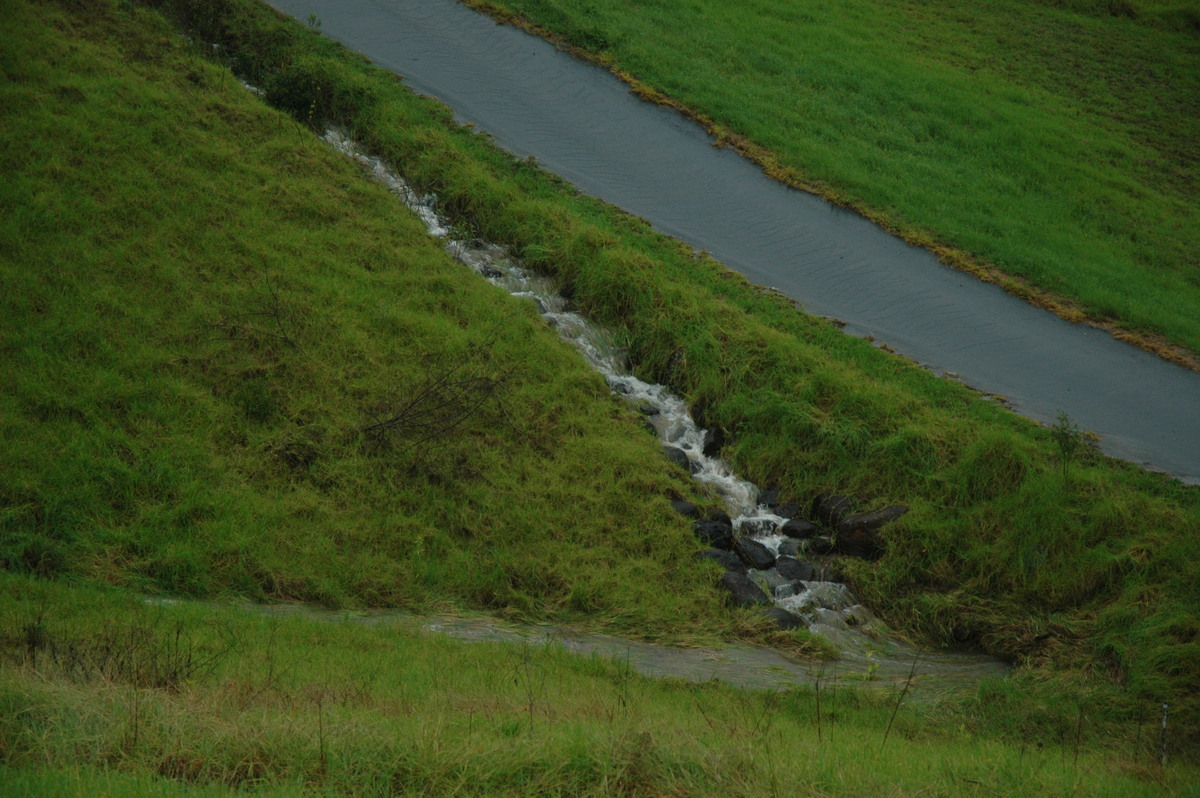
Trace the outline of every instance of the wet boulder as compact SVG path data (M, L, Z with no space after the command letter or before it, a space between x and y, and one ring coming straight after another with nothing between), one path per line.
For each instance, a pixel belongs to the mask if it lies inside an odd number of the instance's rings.
M799 505L792 502L788 502L771 506L772 512L776 515L786 519L791 519L799 515L801 511Z
M808 545L810 552L820 555L827 554L834 550L834 545L830 537L820 536L810 540Z
M838 533L835 539L835 551L841 554L871 560L878 559L884 551L878 536L879 530L884 524L901 516L907 512L907 508L901 505L895 505L872 512L853 514L842 519L838 526Z
M702 450L703 454L708 457L715 457L718 453L725 443L725 433L720 427L712 429L706 430L704 434Z
M730 593L729 601L737 606L749 606L770 605L771 601L763 590L746 574L730 571L722 575L718 583Z
M776 522L770 519L759 519L745 519L740 522L739 527L741 534L753 537L774 534L776 531Z
M699 560L707 560L715 562L722 566L727 571L732 571L742 573L746 573L746 567L735 553L731 551L716 549L708 549L699 553L695 556Z
M816 570L812 564L806 562L802 562L791 556L779 556L775 563L775 567L779 574L788 580L799 581L813 581L816 576Z
M693 475L699 468L689 458L686 452L681 448L667 445L663 447L664 453L668 460L686 470Z
M814 500L812 508L812 516L825 525L831 528L836 528L842 519L849 514L853 501L850 497L839 495L821 494Z
M687 518L695 519L699 519L701 515L700 508L693 503L682 499L674 499L670 501L674 510L681 515Z
M886 523L899 518L907 512L908 508L902 505L894 505L875 511L848 515L841 519L837 525L837 531L841 534L846 534L858 530L877 531Z
M771 488L759 491L756 500L757 504L771 507L779 503L780 493L778 489Z
M795 557L799 552L800 545L799 541L791 539L785 539L777 546L777 551L780 556L790 556Z
M787 537L799 540L809 539L817 535L820 529L814 524L808 521L801 519L791 518L781 526L779 532Z
M695 521L693 525L694 533L699 540L712 548L728 550L733 549L733 538L732 527L729 523L718 520L706 519Z
M804 620L799 616L780 607L769 607L762 610L762 614L774 623L780 630L789 630L805 626Z
M747 537L739 537L734 540L733 549L746 565L757 570L767 570L775 564L775 555L762 543Z
M878 531L863 529L855 529L847 533L838 533L833 542L833 551L841 555L870 560L878 559L882 555L883 549L878 540Z

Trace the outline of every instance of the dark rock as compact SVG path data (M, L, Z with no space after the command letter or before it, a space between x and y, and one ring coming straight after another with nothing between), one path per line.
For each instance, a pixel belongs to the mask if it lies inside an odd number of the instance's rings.
M832 552L834 548L832 540L828 537L821 536L814 538L809 541L809 549L812 553L819 554L826 554Z
M803 619L796 615L780 607L769 607L762 610L763 615L774 622L779 629L786 630L798 628L805 625Z
M480 269L480 272L482 276L488 279L496 279L503 276L503 272L493 266L484 264Z
M771 568L775 562L775 557L767 547L755 540L745 537L738 537L734 542L733 549L737 554L749 567L759 570L765 570Z
M792 518L785 522L780 528L780 533L790 538L800 540L812 538L818 533L819 529L815 524L805 520Z
M717 510L719 511L714 511L709 514L709 519L720 522L732 527L732 520L727 513Z
M794 557L799 551L800 545L798 541L791 539L787 539L778 544L777 551L780 556L790 556Z
M812 516L825 525L832 528L836 528L838 524L849 512L853 502L851 498L839 495L821 494L813 501Z
M772 506L772 512L777 515L786 519L791 519L800 514L800 508L796 503L789 502L787 503Z
M739 526L739 531L744 535L755 537L772 534L776 532L776 525L774 521L767 519L748 519L742 521Z
M847 533L839 533L834 540L834 551L843 555L857 557L870 560L877 559L882 555L882 547L879 543L877 537L878 533L872 530L862 529L855 529Z
M678 447L668 445L662 448L668 460L693 474L698 470L698 466L692 463L686 452Z
M878 531L886 523L900 517L907 512L908 508L902 505L894 505L875 511L849 515L841 519L837 526L839 534L846 534L857 530Z
M720 565L727 571L734 571L740 573L746 573L746 568L737 555L730 551L726 551L715 549L708 549L697 554L696 558L700 560L710 560L716 562Z
M701 514L698 506L691 502L680 499L673 499L671 502L673 509L682 516L693 519L699 519Z
M724 431L718 427L717 428L706 430L704 434L702 450L703 454L708 457L715 457L725 443L725 436Z
M816 570L812 564L800 561L790 556L779 556L775 563L776 569L780 575L789 580L814 581L816 574Z
M778 489L766 489L760 491L757 498L757 503L760 505L772 506L778 503L780 492Z
M718 583L730 592L730 602L739 606L771 605L771 601L758 585L746 574L730 571L723 574Z
M710 520L699 520L694 522L693 527L696 537L702 542L713 548L729 550L733 548L733 537L731 525L720 521Z

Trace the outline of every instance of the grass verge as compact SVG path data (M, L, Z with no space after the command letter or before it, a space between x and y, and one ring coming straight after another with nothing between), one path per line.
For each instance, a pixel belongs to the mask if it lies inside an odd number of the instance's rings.
M724 143L754 158L775 178L853 208L945 260L1073 320L1085 319L1186 366L1197 368L1200 337L1197 243L1200 160L1200 60L1195 46L1200 10L1195 2L1050 3L1021 0L902 2L692 4L575 2L552 0L475 0L468 4L552 38L616 71L649 99L675 106L703 122Z

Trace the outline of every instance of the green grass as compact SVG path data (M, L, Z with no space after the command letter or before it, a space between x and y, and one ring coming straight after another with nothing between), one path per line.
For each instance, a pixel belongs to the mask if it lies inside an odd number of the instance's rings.
M7 576L0 583L0 775L15 794L222 794L221 789L273 794L519 794L856 795L1073 794L1122 796L1176 794L1195 782L1193 768L1175 763L1158 768L1148 736L1134 756L1135 739L1123 739L1121 750L1089 721L1058 740L1045 728L1021 738L992 731L984 693L960 707L896 702L897 694L823 689L820 701L810 685L779 693L739 691L717 683L700 684L640 677L619 660L579 657L554 646L459 642L399 622L372 626L253 616L237 609L182 605L151 607L122 593L81 590Z
M860 210L917 243L931 246L950 263L980 271L1025 296L1048 292L1066 300L1058 309L1074 319L1079 313L1200 352L1200 262L1197 258L1200 177L1200 6L1193 2L1035 2L1031 0L788 2L563 2L559 0L482 0L473 4L502 16L512 15L585 51L706 120L780 177Z
M777 485L800 501L828 491L857 494L872 503L902 502L912 510L888 535L889 554L878 565L850 567L849 575L863 599L884 612L893 626L934 645L967 641L1024 664L1073 668L1086 681L1116 681L1142 700L1172 700L1185 718L1193 717L1200 652L1192 619L1200 615L1195 592L1200 501L1197 491L1088 452L1080 453L1065 480L1050 432L797 311L784 298L755 288L713 262L588 198L493 148L485 138L453 126L442 107L413 98L355 55L250 3L236 3L196 32L201 39L218 41L269 98L299 115L335 118L422 187L439 193L443 207L492 240L511 245L531 265L556 277L585 312L616 330L640 375L670 385L688 399L703 425L724 427L733 442L726 451L740 472L761 485ZM1138 713L1137 702L1110 701L1114 713Z
M596 374L540 320L531 304L508 298L450 259L396 200L304 128L253 98L226 70L203 60L149 13L102 4L70 13L52 5L19 3L4 46L3 139L26 145L4 148L0 228L0 487L0 565L47 575L73 573L143 591L381 605L469 604L536 616L585 614L627 629L665 628L666 634L719 633L731 621L709 584L712 574L693 568L689 526L669 506L668 495L694 491ZM439 376L454 370L492 388L464 422L416 445L423 433L377 438L362 428L395 414Z
M1064 469L1052 433L809 316L682 246L500 151L356 56L249 0L163 3L196 42L213 42L290 117L268 109L154 14L122 2L14 2L0 55L0 140L24 144L0 149L0 461L0 557L5 570L145 592L421 608L442 605L572 621L675 641L763 632L722 607L710 572L691 563L695 544L665 496L697 491L663 463L656 442L534 314L452 263L405 209L295 121L337 120L440 202L466 230L506 244L559 281L587 313L614 328L640 376L667 383L686 397L703 423L729 432L728 456L743 475L804 502L822 490L860 495L865 504L906 503L912 511L886 532L883 560L847 566L854 589L896 629L931 646L963 641L1015 660L1020 676L979 696L964 716L926 718L939 748L960 728L1059 746L1082 713L1101 748L1110 737L1130 752L1139 722L1170 700L1178 756L1188 756L1198 729L1200 492L1084 450ZM514 761L488 740L469 750L431 732L409 772L445 791L459 778L495 772L499 791L540 780L564 792L598 767L630 767L629 738L607 735L602 766L579 752L590 726L554 742L552 762L531 742ZM362 428L459 359L499 389L488 410L418 451L404 439L373 440ZM661 784L690 785L698 749L676 751L695 715L651 732ZM243 717L212 738L217 783L255 785L235 772L260 743ZM275 786L312 779L311 703L305 743L263 709L292 752ZM947 766L947 793L964 778L1005 786L1030 762L1019 753L989 775L961 769L980 754L968 747ZM101 696L90 688L34 703L74 725ZM39 753L21 763L22 778L56 780ZM840 792L879 792L856 768ZM129 708L112 692L100 728ZM97 783L110 775L81 768L62 778ZM141 763L130 778L150 778L160 763ZM580 768L565 775L555 764L579 755ZM738 747L734 763L766 763ZM1047 789L1070 789L1068 768ZM414 736L454 726L404 727ZM185 741L193 726L164 726ZM51 606L74 601L50 590Z

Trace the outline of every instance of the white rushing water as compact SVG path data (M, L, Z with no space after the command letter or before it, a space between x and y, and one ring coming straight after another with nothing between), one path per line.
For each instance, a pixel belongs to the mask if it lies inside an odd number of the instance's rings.
M451 237L452 226L436 212L436 197L418 194L379 159L366 154L340 130L328 129L324 139L336 149L362 163L423 220L430 234L444 240L447 253L511 295L535 301L545 319L601 373L613 390L643 412L665 446L673 446L686 453L694 479L711 486L722 497L737 534L753 538L776 554L796 554L796 543L777 531L787 519L772 513L767 506L758 504L759 487L736 476L722 458L704 455L705 431L696 425L683 400L660 385L646 383L624 369L623 358L604 331L573 310L549 279L523 268L504 248L477 238L462 240ZM799 581L786 579L773 569L748 572L774 598L776 605L804 618L810 630L832 640L844 654L853 657L874 656L876 652L888 657L913 659L915 650L885 638L883 625L857 600L844 584L825 581Z

